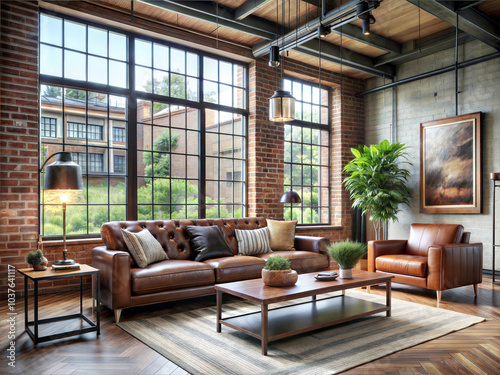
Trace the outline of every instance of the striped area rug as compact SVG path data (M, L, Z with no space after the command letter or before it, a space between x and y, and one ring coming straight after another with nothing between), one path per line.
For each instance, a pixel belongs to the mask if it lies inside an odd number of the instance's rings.
M222 326L222 333L216 333L215 327L216 313L216 306L182 313L119 323L120 327L176 364L192 374L252 374L334 374L374 360L395 352L467 327L484 320L483 318L398 300L392 298L392 315L389 319L382 313L347 323L299 335L269 343L268 356L261 356L260 341L226 326ZM260 306L244 301L239 301L223 305L223 317L259 311ZM350 290L345 293L354 297L385 304L385 297Z

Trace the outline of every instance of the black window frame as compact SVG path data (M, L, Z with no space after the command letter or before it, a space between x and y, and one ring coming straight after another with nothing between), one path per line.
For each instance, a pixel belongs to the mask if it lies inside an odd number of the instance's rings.
M321 147L327 147L327 164L297 163L293 163L293 156L291 161L284 160L285 171L290 169L290 184L284 184L284 191L291 189L303 191L304 188L317 188L319 192L318 200L321 198L321 189L327 189L328 192L326 201L322 205L320 199L318 205L313 206L312 203L306 206L303 198L301 203L289 204L284 204L284 210L290 210L290 220L299 220L297 226L314 226L331 225L331 211L330 207L331 191L331 183L330 179L331 175L331 138L332 104L332 92L331 88L325 85L321 85L321 89L319 92L320 102L320 112L319 123L312 122L295 119L285 124L285 126L298 127L302 129L319 130L319 138L323 131L327 132L327 139L325 146L321 145L319 150L321 151ZM321 184L322 179L320 174L318 185L312 184L312 174L311 177L311 184L304 184L303 173L300 179L303 182L299 184L292 182L294 165L300 166L303 171L303 166L310 167L312 172L312 167L318 167L320 172L322 167L326 167L328 172L326 179L326 184ZM321 90L327 90L327 114L328 124L321 124ZM318 208L319 223L308 222L304 224L304 209L310 209L312 217L314 208ZM301 84L319 88L318 85L295 77L285 76L285 79L293 82L297 82ZM312 145L312 139L310 143L304 143L303 140L299 142L285 139L285 148L287 143L299 145L303 153L304 146ZM301 208L301 218L293 217L293 208ZM325 222L321 222L322 210L325 210L329 221Z
M39 15L45 14L63 19L63 28L65 20L86 24L87 30L90 26L125 35L127 39L127 88L91 82L87 80L76 80L44 74L39 74L40 85L47 85L63 87L72 87L76 89L120 96L127 98L127 118L126 141L127 145L126 168L127 191L126 220L137 220L138 209L136 190L137 192L137 126L136 101L139 99L163 102L167 100L169 104L178 105L199 109L200 132L199 147L200 161L199 170L200 182L199 186L198 219L206 216L205 151L204 141L205 137L205 110L209 109L219 111L230 112L243 116L245 120L245 155L244 153L245 167L244 175L248 176L248 147L249 89L249 67L248 63L213 54L176 43L166 41L130 31L117 28L59 13L46 11L41 9ZM197 101L183 99L135 90L135 70L134 45L135 39L146 40L196 54L199 60L198 93ZM203 101L203 57L208 57L242 66L245 70L244 83L245 92L243 108L235 108ZM245 178L244 184L244 194L241 205L243 209L242 216L247 215L248 205L248 183ZM86 235L67 235L71 238L94 237L99 234L90 233ZM60 238L60 236L44 236L48 238ZM227 181L220 179L220 184ZM86 147L96 147L91 144Z

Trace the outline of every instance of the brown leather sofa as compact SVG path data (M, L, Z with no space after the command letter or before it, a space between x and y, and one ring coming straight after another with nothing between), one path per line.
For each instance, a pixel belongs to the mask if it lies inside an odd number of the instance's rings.
M470 232L464 232L463 225L445 224L412 224L408 240L368 241L368 271L394 275L393 282L425 288L437 291L437 301L440 302L443 290L469 285L473 285L475 294L477 296L477 284L482 283L483 251L482 243L469 244Z
M300 273L315 272L329 267L329 259L326 248L329 242L327 238L303 236L295 236L294 251L278 251L257 256L238 256L237 242L234 229L255 229L264 227L268 224L263 216L254 218L220 219L109 222L102 225L101 234L105 246L94 248L92 252L92 265L100 270L100 301L115 312L115 322L119 321L122 309L131 307L215 294L214 284L262 277L261 271L268 257L278 254L291 260L291 268ZM186 225L196 225L203 226L216 225L221 228L225 239L236 256L211 259L201 262L194 262L195 255L185 231ZM124 243L121 228L133 232L138 232L146 227L160 243L170 259L151 264L145 268L138 268Z

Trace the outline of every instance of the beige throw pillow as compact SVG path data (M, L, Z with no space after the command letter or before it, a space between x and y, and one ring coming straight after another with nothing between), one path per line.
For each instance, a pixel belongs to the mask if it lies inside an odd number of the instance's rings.
M161 245L147 229L143 229L141 232L133 233L122 229L123 237L129 251L137 264L140 268L144 268L150 264L153 263L169 259L166 253L163 249Z
M270 241L270 246L273 251L282 250L294 250L294 244L295 230L297 221L280 221L267 219L267 223L269 231Z

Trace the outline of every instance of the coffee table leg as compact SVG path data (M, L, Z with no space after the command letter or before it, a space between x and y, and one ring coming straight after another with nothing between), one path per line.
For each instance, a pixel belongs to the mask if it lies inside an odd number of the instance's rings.
M262 302L261 307L261 339L262 351L262 355L267 355L268 339L268 305Z
M222 314L222 291L218 290L217 291L216 299L217 311L217 316L216 329L219 334L221 331L221 324L220 322Z
M388 309L386 312L386 316L389 317L391 316L391 282L389 279L386 284L386 305Z
M312 301L316 301L317 300L317 296L315 295L312 296Z

